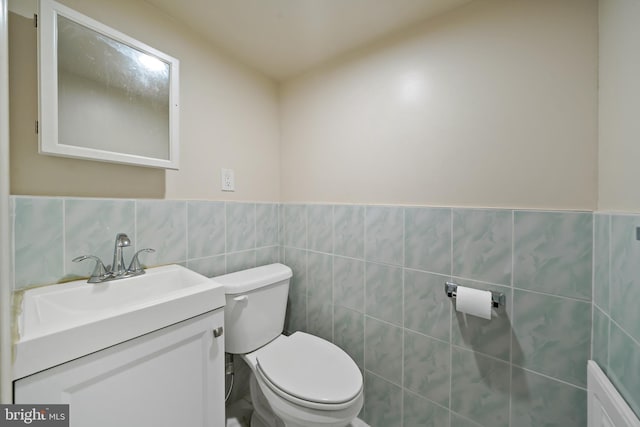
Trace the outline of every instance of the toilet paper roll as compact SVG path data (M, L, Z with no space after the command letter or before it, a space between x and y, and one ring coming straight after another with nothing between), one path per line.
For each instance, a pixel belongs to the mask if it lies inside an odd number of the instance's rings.
M490 291L486 291L460 286L457 287L456 304L456 311L487 319L491 319L492 295Z

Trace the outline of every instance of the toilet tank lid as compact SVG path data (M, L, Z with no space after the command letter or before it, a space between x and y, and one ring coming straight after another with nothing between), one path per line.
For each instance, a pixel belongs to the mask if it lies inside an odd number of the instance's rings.
M211 280L224 286L226 295L233 295L248 292L266 286L290 279L292 276L292 270L288 266L278 263L267 265L240 271L212 278Z

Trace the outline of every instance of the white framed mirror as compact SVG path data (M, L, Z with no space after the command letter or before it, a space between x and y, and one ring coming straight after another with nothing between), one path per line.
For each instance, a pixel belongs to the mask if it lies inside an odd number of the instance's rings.
M168 55L52 0L40 0L38 29L39 71L39 150L41 154L88 159L178 170L179 164L178 120L179 108L179 61Z

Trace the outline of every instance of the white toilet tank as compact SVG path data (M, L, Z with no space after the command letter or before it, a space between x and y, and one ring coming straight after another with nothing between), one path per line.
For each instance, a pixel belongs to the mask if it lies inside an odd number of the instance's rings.
M236 354L244 354L249 353L267 344L282 333L284 325L290 278L292 277L292 269L282 264L276 263L220 276L211 279L225 287L226 305L224 309L225 347L226 352Z

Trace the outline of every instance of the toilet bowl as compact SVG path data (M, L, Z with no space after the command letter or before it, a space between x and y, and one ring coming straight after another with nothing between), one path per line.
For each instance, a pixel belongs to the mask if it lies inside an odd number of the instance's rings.
M225 343L227 352L240 355L252 370L250 389L254 408L251 427L345 427L359 414L363 404L363 384L361 371L349 355L337 346L321 338L302 332L296 332L289 336L282 334L289 284L292 273L290 268L281 264L272 264L217 277L213 279L224 286L226 295L225 318Z
M325 340L302 332L297 332L289 336L281 335L265 346L251 353L242 356L252 370L253 379L272 410L287 426L306 426L310 427L331 426L339 427L348 425L358 414L363 404L362 377L356 364L343 350Z

